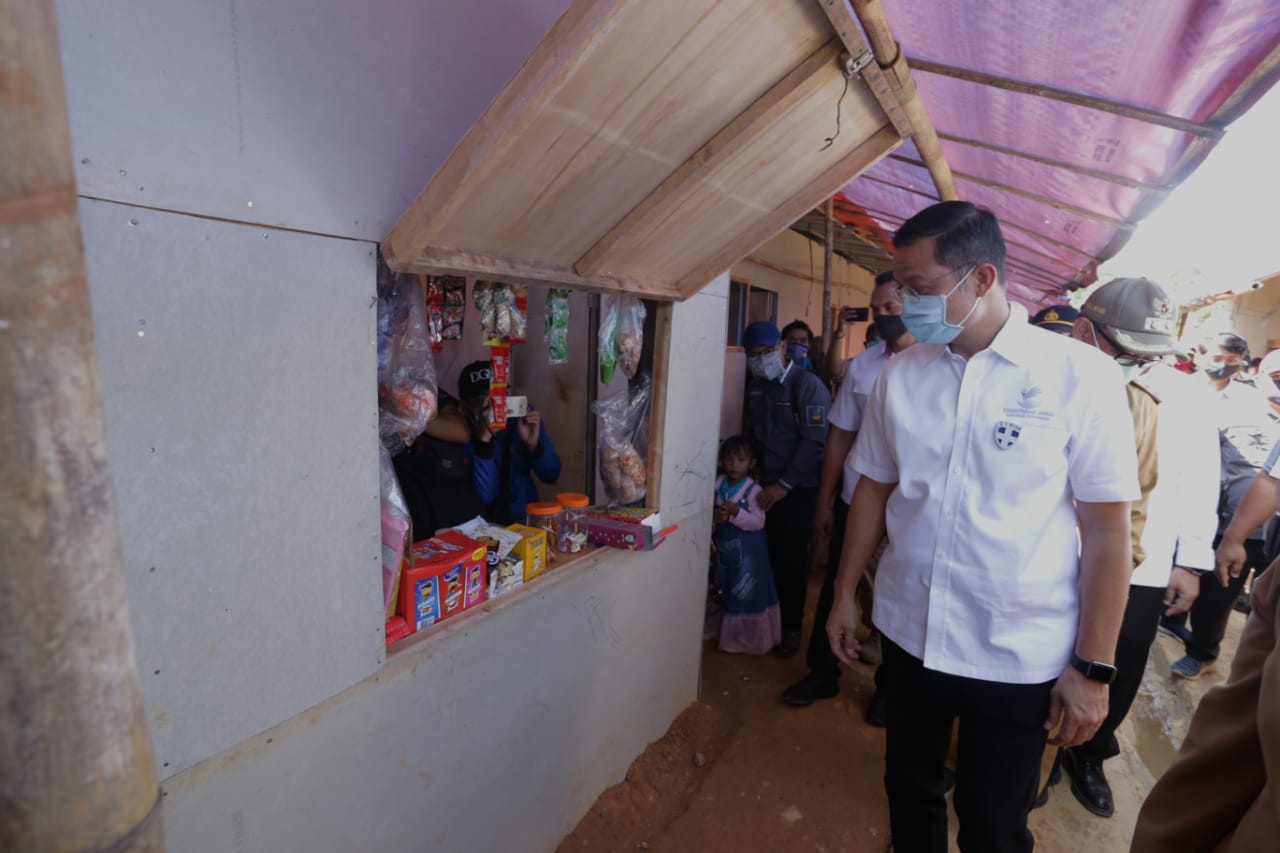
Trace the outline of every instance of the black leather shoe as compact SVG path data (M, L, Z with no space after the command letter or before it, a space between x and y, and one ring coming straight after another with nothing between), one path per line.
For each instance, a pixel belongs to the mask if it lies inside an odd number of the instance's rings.
M1103 772L1102 761L1082 754L1076 749L1063 750L1065 768L1072 779L1071 791L1078 801L1089 811L1101 817L1111 817L1114 813L1114 804L1111 790Z
M874 693L866 711L865 718L867 723L875 727L884 728L887 724L887 703L882 695L878 691Z
M773 650L776 656L784 659L792 657L800 651L802 634L801 630L797 629L788 630L784 629L782 632L781 641Z
M838 694L839 690L838 682L826 677L811 673L803 679L785 690L782 695L783 701L793 707L806 707L813 704L816 700L834 697Z

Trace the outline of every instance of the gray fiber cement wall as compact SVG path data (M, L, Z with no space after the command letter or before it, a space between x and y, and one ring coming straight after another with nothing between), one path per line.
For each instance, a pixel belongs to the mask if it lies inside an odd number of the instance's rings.
M253 4L235 0L144 0L128 7L60 0L58 10L112 473L120 513L129 597L152 734L158 748L169 849L177 851L537 850L550 848L695 695L723 354L727 276L673 311L661 510L681 531L653 554L611 554L549 576L487 612L464 617L385 659L381 636L373 290L375 244L568 4L567 0L492 3L314 0ZM555 399L531 374L531 397Z

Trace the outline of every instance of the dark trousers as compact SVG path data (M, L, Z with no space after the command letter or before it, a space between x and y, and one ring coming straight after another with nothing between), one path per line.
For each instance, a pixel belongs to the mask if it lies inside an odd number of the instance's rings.
M809 561L809 549L816 499L816 488L794 488L766 514L766 528L768 549L779 600L782 629L799 631L802 627Z
M840 663L832 652L826 632L826 624L834 604L834 585L838 572L841 553L843 549L849 506L837 497L835 508L827 565L817 606L806 659L811 674L823 677L834 683L839 681L841 673Z
M955 719L960 720L954 802L959 822L959 849L984 853L1029 853L1034 843L1026 821L1036 793L1040 761L1048 735L1044 728L1053 682L1028 685L999 683L959 677L930 670L886 637L882 637L883 660L881 685L887 704L885 783L895 853L946 853L948 847L944 773Z
M1251 569L1256 569L1260 575L1267 567L1262 540L1246 540L1246 561L1239 577L1231 579L1230 584L1224 589L1213 574L1201 575L1199 595L1188 614L1182 614L1166 621L1183 626L1190 622L1191 638L1185 644L1186 654L1200 662L1212 662L1218 657L1220 644L1225 632L1233 607ZM1215 539L1215 549L1218 543Z
M1115 663L1117 670L1117 677L1110 687L1108 716L1092 739L1076 749L1080 752L1102 761L1119 754L1119 746L1114 733L1128 713L1140 687L1151 646L1155 639L1164 607L1163 600L1166 589L1131 585L1117 644Z

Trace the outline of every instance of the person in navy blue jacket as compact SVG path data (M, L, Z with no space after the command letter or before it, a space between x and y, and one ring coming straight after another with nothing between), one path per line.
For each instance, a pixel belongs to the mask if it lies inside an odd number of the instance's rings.
M468 456L473 485L486 509L485 517L497 524L524 523L527 503L540 501L534 476L551 486L557 482L562 466L561 460L541 419L540 413L531 409L526 417L509 419L506 428L495 433L489 429L490 414L489 387L493 376L489 361L477 361L464 368L459 379L459 395L463 412L471 426L472 439L468 446Z

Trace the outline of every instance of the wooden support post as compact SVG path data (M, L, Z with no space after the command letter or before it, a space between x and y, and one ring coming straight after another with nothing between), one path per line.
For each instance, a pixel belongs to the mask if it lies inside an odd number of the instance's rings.
M824 252L822 319L821 333L823 346L828 355L832 346L832 336L833 322L831 314L833 267L834 233L834 197L828 197L825 206Z
M103 440L92 329L53 0L0 0L0 192L0 485L0 685L5 697L0 715L0 851L158 851L163 849L159 788L134 656L112 486Z

